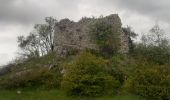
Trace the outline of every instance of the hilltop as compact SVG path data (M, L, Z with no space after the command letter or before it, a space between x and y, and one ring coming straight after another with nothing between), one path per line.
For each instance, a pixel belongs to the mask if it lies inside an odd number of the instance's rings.
M36 24L33 31L27 36L18 36L18 45L22 51L22 56L14 61L14 63L7 65L7 67L0 71L0 88L4 94L8 93L14 96L8 98L17 98L19 94L20 98L28 97L26 96L46 99L71 99L72 97L76 99L94 99L98 100L113 99L119 97L127 100L132 99L137 100L145 98L151 100L170 100L170 79L169 81L170 73L170 45L168 39L164 36L163 31L158 25L154 25L148 32L148 34L142 36L141 40L138 44L131 40L138 35L129 27L122 27L121 20L117 14L112 14L108 16L96 18L83 18L77 22L72 21L68 19L63 19L59 21L51 17L47 17L45 20L46 24ZM17 95L10 92L12 90L17 92ZM0 98L5 98L1 94ZM39 95L37 91L41 91ZM61 94L61 97L57 94Z

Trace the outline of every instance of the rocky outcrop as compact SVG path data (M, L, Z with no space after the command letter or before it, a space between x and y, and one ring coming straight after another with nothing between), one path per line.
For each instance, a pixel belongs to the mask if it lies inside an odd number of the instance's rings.
M98 45L97 45L92 37L90 30L91 25L93 25L96 21L100 20L104 21L108 24L112 26L112 31L120 34L120 41L121 43L119 52L122 53L128 53L129 49L129 39L128 35L123 32L122 28L122 24L120 19L118 15L117 14L113 14L108 16L99 18L82 18L80 21L76 22L72 21L68 19L63 19L56 23L55 30L54 38L55 46L55 51L60 55L67 54L70 49L77 49L82 50L87 48L88 49L98 49Z

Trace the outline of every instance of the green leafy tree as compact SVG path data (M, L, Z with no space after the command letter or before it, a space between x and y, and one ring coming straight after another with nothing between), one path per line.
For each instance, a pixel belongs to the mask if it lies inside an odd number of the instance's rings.
M74 60L69 63L67 63L65 64L63 81L62 82L62 86L66 91L69 95L73 95L88 96L100 96L105 94L116 93L119 86L120 86L120 82L117 80L107 72L107 60L101 59L103 58L98 58L95 56L89 53L81 53L81 54L77 56Z

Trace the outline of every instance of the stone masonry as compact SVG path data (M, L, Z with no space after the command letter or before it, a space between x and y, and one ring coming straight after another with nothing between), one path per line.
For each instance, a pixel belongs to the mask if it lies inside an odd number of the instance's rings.
M92 25L97 21L100 19L100 20L105 21L110 25L111 25L113 29L111 29L115 32L120 34L120 37L121 43L119 52L122 53L128 53L129 51L129 36L125 33L123 32L122 28L122 24L120 19L118 15L117 14L113 14L108 16L99 18L82 18L81 20L77 22L71 21L68 19L63 19L56 23L55 30L54 38L55 46L55 50L59 55L66 54L67 54L68 50L73 49L83 50L84 49L98 49L98 47L93 38L92 39L92 34L88 31L90 31L90 25Z

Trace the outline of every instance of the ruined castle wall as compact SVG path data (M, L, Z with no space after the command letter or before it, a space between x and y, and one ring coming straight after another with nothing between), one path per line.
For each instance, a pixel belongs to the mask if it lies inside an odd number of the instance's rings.
M116 14L115 14L101 18L96 19L92 18L84 18L77 22L70 21L69 19L64 19L57 23L55 27L55 34L54 38L55 44L55 49L58 54L66 54L68 50L72 48L75 49L79 49L81 50L86 48L91 49L98 49L98 47L95 43L94 39L92 39L92 35L89 27L95 23L96 21L101 20L105 21L106 22L113 27L112 31L120 34L121 45L120 50L121 53L126 53L129 51L128 44L128 37L123 33L121 21L118 15Z

